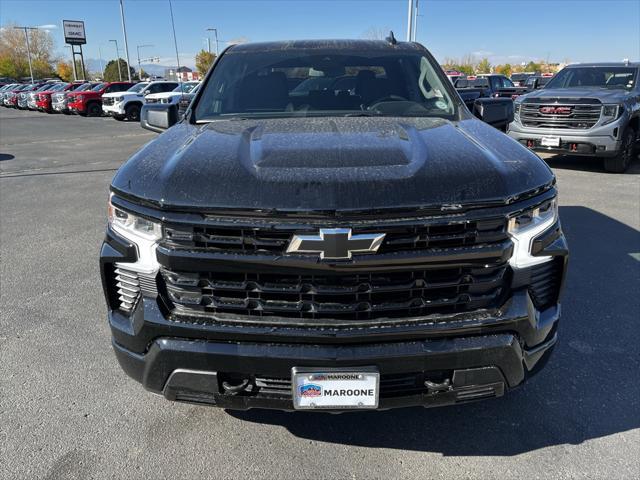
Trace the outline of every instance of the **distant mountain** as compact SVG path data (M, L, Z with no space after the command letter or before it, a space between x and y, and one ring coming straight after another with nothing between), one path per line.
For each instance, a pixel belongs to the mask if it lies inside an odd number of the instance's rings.
M176 68L171 65L162 65L155 63L145 64L141 64L144 71L151 75L158 76L163 76L166 68ZM88 70L92 72L101 72L101 63L99 59L91 58L85 58L85 65ZM138 66L135 62L131 65L137 72ZM103 66L106 66L107 60L102 61Z

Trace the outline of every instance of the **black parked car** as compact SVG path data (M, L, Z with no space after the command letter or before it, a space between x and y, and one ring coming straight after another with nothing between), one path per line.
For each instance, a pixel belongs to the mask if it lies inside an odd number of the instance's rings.
M444 405L498 396L522 383L543 366L555 344L567 248L558 217L555 179L550 169L533 152L472 116L430 53L419 44L390 41L299 41L235 45L225 50L207 76L182 120L177 123L177 105L145 105L140 116L143 127L167 131L145 146L120 168L112 181L107 235L99 258L115 353L124 370L148 389L169 399L231 408L320 409L335 410ZM292 96L289 77L332 77L330 90L322 86ZM475 105L482 118L505 122L500 99L479 99Z

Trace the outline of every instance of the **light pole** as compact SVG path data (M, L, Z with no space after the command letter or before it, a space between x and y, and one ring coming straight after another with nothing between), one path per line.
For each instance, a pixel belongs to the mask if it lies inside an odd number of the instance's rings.
M34 81L32 65L30 49L28 30L37 30L37 27L16 26L15 29L20 29L24 31L27 48L28 54L28 61L30 73L31 81L33 85Z
M138 45L136 46L137 52L137 59L139 70L139 80L142 80L142 73L140 55L140 49L143 48L149 47L153 47L155 45L148 44L144 44L146 45Z
M126 31L124 14L123 1L124 0L120 0L120 7L122 26L125 45L125 51L127 67L128 81L131 82L131 72L129 56L128 47L127 35Z
M119 53L118 45L117 40L109 40L109 42L113 42L115 43L116 51L116 59L118 67L119 79L121 81L122 81L122 77L121 68L119 60L120 60Z
M101 46L98 46L100 63L101 67L102 80L104 80L104 67L103 60L101 52Z
M408 17L407 22L408 20L407 29L407 42L411 42L413 38L413 31L414 9L414 1L416 0L408 0Z
M216 48L216 55L217 57L219 53L219 49L217 29L215 28L207 28L206 31L213 31L215 36ZM208 35L207 37L208 45L208 50L210 54L211 52L210 43L210 39Z
M176 72L177 79L180 83L181 89L182 91L182 82L180 76L180 65L178 49L176 33L175 32L175 26L173 13L172 4L171 0L169 0L170 14L173 33L175 50L177 63Z

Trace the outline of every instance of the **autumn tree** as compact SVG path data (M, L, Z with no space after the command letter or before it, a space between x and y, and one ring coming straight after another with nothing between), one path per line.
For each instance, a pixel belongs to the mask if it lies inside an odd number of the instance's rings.
M507 63L506 64L496 65L494 68L495 73L501 74L510 77L512 73L512 68L511 64Z
M9 24L0 29L0 76L9 76L15 78L26 77L30 75L28 59L28 54L24 30L14 28L14 25ZM52 36L48 31L39 29L27 30L34 78L41 78L51 76L54 71L54 44Z
M203 49L197 53L195 58L196 68L203 77L208 71L212 65L216 57L216 55Z
M69 81L73 80L73 68L71 62L59 61L56 66L56 73L61 79L65 81Z

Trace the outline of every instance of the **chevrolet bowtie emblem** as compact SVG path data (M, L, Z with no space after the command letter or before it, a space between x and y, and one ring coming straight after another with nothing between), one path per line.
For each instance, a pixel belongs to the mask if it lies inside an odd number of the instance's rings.
M348 228L344 229L320 229L319 235L294 235L287 249L287 253L312 253L319 254L320 259L351 259L353 253L376 253L383 241L385 234L359 234L353 235L351 229Z

